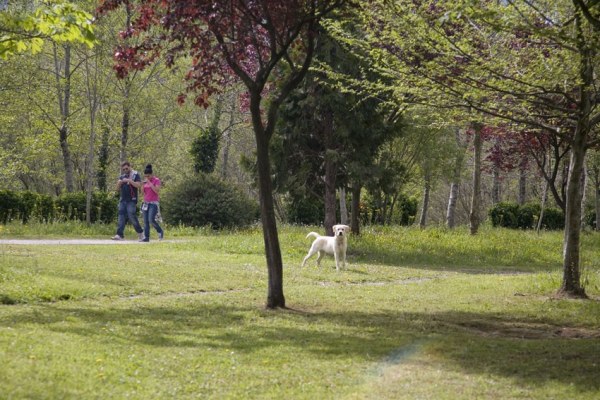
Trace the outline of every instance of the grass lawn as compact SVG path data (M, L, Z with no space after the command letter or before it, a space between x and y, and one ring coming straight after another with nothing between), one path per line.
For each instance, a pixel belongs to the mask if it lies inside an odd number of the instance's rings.
M565 300L552 297L561 283L561 232L536 233L486 228L475 238L463 230L367 227L361 237L350 237L348 270L336 272L332 257L325 258L321 268L299 266L311 243L304 235L315 227L280 227L280 235L284 264L284 290L289 310L265 311L267 276L260 230L221 233L176 229L167 230L165 242L106 245L0 245L0 399L244 399L248 398L327 399L596 399L600 397L600 234L588 232L582 236L582 276L590 300ZM0 227L0 238L107 238L115 228L69 224L21 226L17 224Z

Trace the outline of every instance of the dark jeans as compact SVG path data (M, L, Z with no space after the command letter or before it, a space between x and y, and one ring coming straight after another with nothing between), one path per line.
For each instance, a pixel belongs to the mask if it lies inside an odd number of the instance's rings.
M136 232L139 233L144 232L138 220L136 213L136 202L126 202L120 201L118 205L118 222L117 233L120 237L124 237L124 232L125 226L128 220L132 224Z
M158 212L158 205L149 203L147 210L143 210L144 224L144 235L147 240L150 238L150 225L152 225L160 235L163 231L162 229L156 220L156 216Z

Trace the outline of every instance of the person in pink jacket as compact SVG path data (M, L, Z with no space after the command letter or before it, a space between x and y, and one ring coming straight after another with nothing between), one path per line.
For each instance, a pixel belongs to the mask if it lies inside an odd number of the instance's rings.
M150 238L150 224L157 230L159 240L162 240L164 236L164 231L156 220L156 218L159 213L159 195L161 184L160 179L153 174L152 164L148 164L144 170L143 191L144 195L142 207L142 210L144 222L144 238L139 240L142 242L149 242Z

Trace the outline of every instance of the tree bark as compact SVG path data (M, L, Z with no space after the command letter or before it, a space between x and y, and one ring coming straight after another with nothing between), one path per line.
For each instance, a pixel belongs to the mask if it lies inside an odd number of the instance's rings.
M269 150L269 142L270 138L262 124L260 104L260 93L251 93L250 109L252 117L253 128L255 135L257 155L257 165L261 218L268 272L268 290L266 307L271 309L278 308L285 308L285 298L283 292L283 266L274 207Z
M339 188L339 192L340 214L340 223L344 225L348 225L348 213L346 199L346 188L342 186L342 187Z
M358 183L354 183L352 187L352 192L351 215L351 230L353 234L358 235L360 234L360 199L361 187Z
M521 205L525 204L527 200L527 163L525 158L519 165L519 185L518 200L518 204Z
M493 175L492 196L492 204L495 204L494 205L499 203L501 199L501 193L500 172L498 166L494 166L492 174Z
M600 186L597 182L595 185L595 227L594 227L596 231L600 230Z
M61 125L59 129L59 139L65 172L65 185L67 192L74 192L74 167L68 139L69 135L70 102L71 96L71 48L68 44L64 46L65 53L64 56L64 76L61 75L61 66L58 57L57 46L55 43L54 48L54 57L56 82L61 121Z
M449 229L453 229L455 226L456 205L457 205L460 188L461 175L464 157L463 144L460 138L460 131L458 128L455 133L456 137L457 151L453 173L447 210L446 215L446 224Z
M129 135L130 119L130 98L131 82L127 76L124 86L123 97L123 102L122 109L123 111L121 123L121 136L120 159L121 163L127 160L127 155L128 153L127 148Z
M431 182L431 175L428 170L425 175L425 179L423 195L423 199L420 218L419 225L422 229L426 227L429 202L430 198Z
M325 232L327 236L333 236L333 227L336 223L336 190L337 160L337 153L333 144L333 115L330 110L326 110L324 114L323 129L326 147L325 152L325 185L324 208L324 218Z
M469 219L470 221L470 231L471 235L477 234L481 220L480 214L481 200L481 157L482 149L481 124L474 124L474 159L473 182L473 192Z
M583 36L580 17L578 13L575 18L578 31L578 39L577 43L580 54L580 73L581 83L579 89L580 101L578 105L579 112L577 124L572 142L568 179L566 193L565 230L563 248L563 278L558 294L569 297L586 298L585 291L580 281L580 244L581 222L581 208L583 193L581 185L584 169L587 140L591 130L590 121L590 114L592 110L592 99L594 87L593 82L593 64L594 54Z

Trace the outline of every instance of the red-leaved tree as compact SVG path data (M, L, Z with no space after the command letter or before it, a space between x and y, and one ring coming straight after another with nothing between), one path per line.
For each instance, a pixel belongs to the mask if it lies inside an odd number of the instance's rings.
M191 64L186 76L189 93L193 93L196 105L207 107L209 97L234 81L241 81L246 86L256 143L261 215L268 271L268 294L266 307L271 308L285 307L281 253L275 217L270 170L269 143L273 133L280 105L288 95L303 79L311 63L317 38L317 25L324 16L344 4L345 0L145 0L102 0L98 9L100 16L122 6L134 11L134 16L122 37L138 36L141 40L133 47L120 47L115 54L117 75L123 77L133 70L145 68L160 56L171 67L180 56L190 60ZM186 96L182 95L179 100L184 101Z

